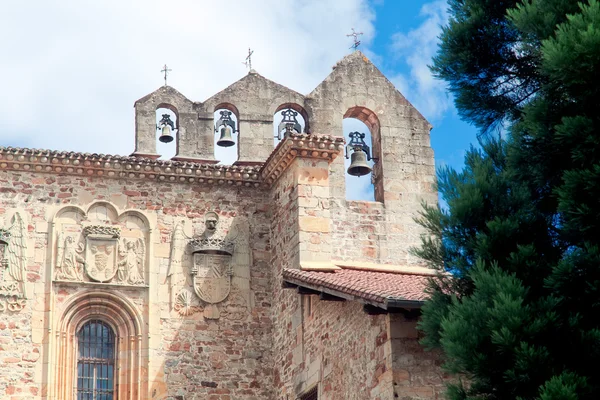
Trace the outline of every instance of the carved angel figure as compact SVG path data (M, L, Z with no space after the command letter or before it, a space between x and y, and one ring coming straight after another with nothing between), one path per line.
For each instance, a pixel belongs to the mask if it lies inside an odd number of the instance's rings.
M26 288L24 280L26 273L27 256L26 253L27 248L26 229L21 215L18 212L13 215L11 227L9 229L10 233L10 237L7 248L7 256L8 280L6 275L1 283L0 281L0 293L9 296L16 296L20 298L27 298Z
M145 284L144 273L145 251L144 240L140 238L133 240L123 239L124 243L124 251L120 257L123 257L119 264L117 279L121 282L126 282L133 285Z
M82 274L79 264L84 265L86 260L79 254L83 253L84 248L82 243L77 243L74 237L70 236L65 237L64 233L62 232L58 236L57 263L57 279L76 280L82 280Z

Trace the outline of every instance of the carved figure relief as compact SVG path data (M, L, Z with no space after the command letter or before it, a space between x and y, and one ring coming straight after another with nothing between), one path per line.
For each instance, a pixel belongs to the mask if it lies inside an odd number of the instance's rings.
M126 282L132 285L144 284L144 278L145 274L144 267L146 257L144 241L140 239L133 240L123 239L122 246L122 250L120 254L121 259L118 264L119 268L117 278L119 282Z
M58 239L57 256L56 273L57 279L79 281L83 279L82 269L84 268L85 260L82 256L84 249L84 244L79 242L77 238L73 236L65 236L64 232L60 232Z
M27 259L27 249L26 226L20 213L15 212L11 220L11 224L9 228L0 228L0 311L20 311L25 305L27 297L27 291L25 282Z
M147 265L146 242L148 238L145 223L140 217L126 213L120 214L108 203L98 203L90 206L87 213L77 207L73 206L58 212L54 222L56 239L56 252L54 268L54 279L61 281L108 283L132 286L146 285Z

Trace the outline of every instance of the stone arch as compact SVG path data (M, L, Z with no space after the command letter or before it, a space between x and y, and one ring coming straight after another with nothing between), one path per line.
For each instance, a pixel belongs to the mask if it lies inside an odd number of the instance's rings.
M115 388L116 397L120 400L139 400L143 389L141 385L145 380L141 372L148 367L142 364L142 351L143 326L140 314L134 305L127 300L108 291L102 290L81 291L67 302L55 326L55 354L56 366L52 380L54 392L52 398L68 400L74 398L73 390L77 355L77 334L81 326L90 320L95 319L103 321L112 328L116 338L116 368L117 374Z
M93 215L94 210L98 209L99 210L104 207L107 211L108 221L113 221L117 219L119 215L118 209L111 203L107 201L102 200L98 200L91 203L88 207L86 213L86 217L89 218Z
M194 154L186 154L184 150L198 147L188 145L196 140L197 124L197 114L194 108L194 103L170 86L164 86L134 102L135 111L136 147L133 156L155 159L161 157L157 152L157 145L159 133L157 131L157 109L165 109L170 111L175 115L174 128L175 150L179 158L193 156Z
M82 208L76 205L67 205L58 209L54 214L50 220L51 222L55 222L57 220L61 218L65 218L69 213L80 214L84 219L86 215L86 211Z
M162 108L167 109L171 111L175 114L176 120L174 124L175 126L175 130L178 130L180 122L179 113L178 108L169 103L160 103L155 107L155 111L156 111Z
M371 156L374 161L373 165L373 169L371 177L371 181L373 185L375 201L383 202L384 198L383 171L383 163L381 141L381 124L377 114L367 107L361 106L354 106L347 109L343 115L343 119L352 118L359 120L368 127L371 138L371 143L367 143L371 150Z
M223 102L218 104L214 107L213 113L219 110L225 109L230 111L233 112L237 119L239 120L240 113L237 107L231 103L227 102Z
M308 114L304 107L296 103L290 102L285 103L281 104L274 110L273 114L274 114L284 109L290 108L296 111L301 115L304 120L305 125L304 129L304 133L310 133L310 123L309 119Z
M129 215L134 216L142 220L144 226L143 228L148 231L151 230L152 225L147 215L144 213L138 210L134 210L130 209L131 210L126 210L119 214L118 220L121 220Z

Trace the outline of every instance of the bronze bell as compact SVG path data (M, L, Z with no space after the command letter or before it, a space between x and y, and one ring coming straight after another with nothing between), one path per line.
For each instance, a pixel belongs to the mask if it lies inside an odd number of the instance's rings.
M169 143L174 140L173 139L171 129L169 125L164 125L162 128L160 138L159 136L159 141L163 143Z
M371 166L367 163L367 154L361 149L355 149L351 156L351 163L347 171L348 174L354 176L363 176L369 174L372 170Z
M231 126L227 125L223 127L222 127L220 131L220 137L218 141L217 140L217 145L221 147L230 147L234 145L235 143L232 137L232 131Z

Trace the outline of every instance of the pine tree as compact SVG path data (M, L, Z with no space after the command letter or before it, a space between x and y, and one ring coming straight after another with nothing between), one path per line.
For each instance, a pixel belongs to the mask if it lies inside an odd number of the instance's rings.
M440 47L432 68L436 76L446 81L454 95L460 116L480 128L481 149L472 148L467 154L462 172L445 167L438 172L438 189L448 205L446 210L426 206L419 221L431 233L414 252L442 273L430 284L431 299L424 305L420 328L424 334L423 345L443 352L446 367L457 379L448 389L448 399L600 399L600 192L600 3L596 0L583 1L555 0L502 1L498 0L449 0L450 23L443 30ZM497 127L503 127L505 133L498 138Z

